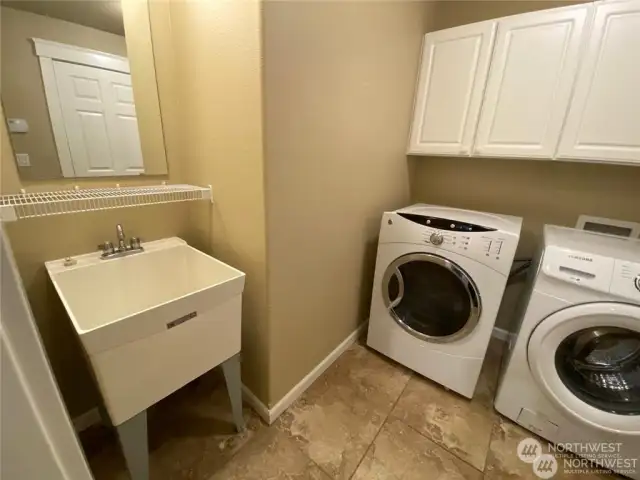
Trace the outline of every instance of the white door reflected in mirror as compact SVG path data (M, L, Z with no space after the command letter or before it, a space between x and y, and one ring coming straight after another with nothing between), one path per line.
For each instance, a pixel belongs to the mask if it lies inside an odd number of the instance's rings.
M51 61L54 78L44 75L44 86L57 149L64 176L88 177L95 176L137 175L144 173L144 169L131 80L127 58L119 58L59 44L44 43L35 39L37 53L43 51L49 54L58 54L58 58L66 56L74 57L77 62L85 61L91 64L77 64L41 56L41 64L44 73ZM103 64L123 71L117 71L101 68Z
M25 180L48 180L58 178L151 175L167 174L166 158L152 48L148 6L121 0L95 0L90 2L26 1L3 0L0 9L2 100L4 112L19 174ZM29 157L29 162L17 160Z

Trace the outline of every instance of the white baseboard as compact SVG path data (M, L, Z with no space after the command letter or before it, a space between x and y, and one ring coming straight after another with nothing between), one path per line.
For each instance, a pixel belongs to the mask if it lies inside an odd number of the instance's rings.
M84 430L92 426L97 425L102 423L102 419L97 407L95 407L72 419L72 423L76 432L79 433Z
M242 388L243 398L266 423L271 424L269 408L245 385L243 383Z
M366 327L368 322L364 322L334 349L282 398L271 408L268 407L259 399L243 384L243 393L246 401L266 423L271 424L303 394L315 380L331 366L358 338Z
M514 334L504 329L496 327L493 328L492 337L493 337L503 341L508 341L512 338Z

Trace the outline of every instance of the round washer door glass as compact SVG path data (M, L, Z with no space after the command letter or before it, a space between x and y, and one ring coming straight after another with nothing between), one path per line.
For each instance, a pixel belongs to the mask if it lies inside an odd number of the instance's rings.
M561 342L555 354L555 363L559 376L568 389L585 402L596 408L613 413L624 415L640 415L640 333L619 327L593 327L580 330L570 335Z
M383 299L390 314L403 328L419 338L436 342L448 342L462 337L469 333L477 323L480 315L480 299L476 286L466 272L454 263L440 256L424 253L414 253L400 257L390 264L383 277L382 288Z

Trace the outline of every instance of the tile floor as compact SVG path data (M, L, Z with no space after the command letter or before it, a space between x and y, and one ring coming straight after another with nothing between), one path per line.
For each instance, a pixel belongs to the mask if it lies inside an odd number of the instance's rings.
M351 479L358 480L409 479L537 479L529 465L520 461L515 454L517 443L530 434L495 412L492 405L504 343L494 340L491 345L474 398L469 401L410 371L361 344L355 344L307 390L303 396L271 426L266 425L247 407L248 430L241 434L234 434L224 383L217 372L212 372L156 405L149 413L149 432L151 479L253 480L308 479L312 480ZM128 479L115 438L107 428L94 428L82 434L82 439L96 480ZM561 466L554 479L576 478L595 479L616 478L610 475L565 475Z

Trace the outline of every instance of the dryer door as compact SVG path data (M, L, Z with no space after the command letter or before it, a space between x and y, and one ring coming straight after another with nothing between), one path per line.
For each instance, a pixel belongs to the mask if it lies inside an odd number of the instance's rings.
M600 302L573 306L557 312L544 319L534 330L528 343L528 356L529 366L540 387L550 399L572 417L591 426L617 433L640 435L640 306L618 303Z
M456 264L440 256L426 253L412 253L400 257L390 264L382 279L382 296L389 313L399 325L413 335L427 341L443 343L453 341L468 335L479 320L481 309L479 293L474 283L467 273Z

